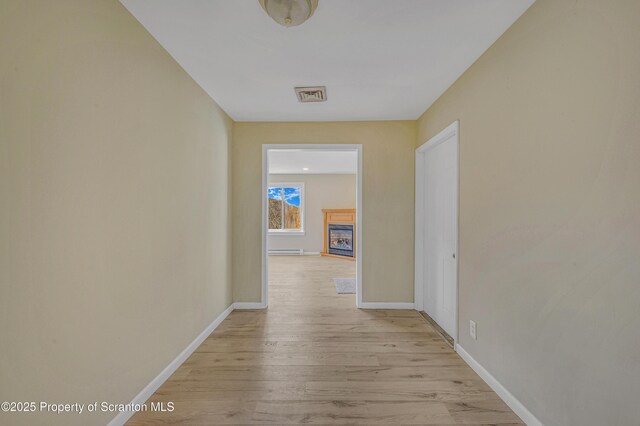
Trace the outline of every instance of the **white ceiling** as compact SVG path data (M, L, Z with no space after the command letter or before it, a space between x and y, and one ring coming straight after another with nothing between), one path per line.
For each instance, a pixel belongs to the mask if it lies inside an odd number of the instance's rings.
M268 172L271 174L353 174L357 173L357 151L325 151L294 149L268 150Z
M220 106L236 121L324 121L416 119L532 4L535 0L320 0L318 8L309 21L297 27L287 28L280 26L267 16L256 0L120 0L131 12ZM322 103L298 104L293 86L326 85L328 101Z

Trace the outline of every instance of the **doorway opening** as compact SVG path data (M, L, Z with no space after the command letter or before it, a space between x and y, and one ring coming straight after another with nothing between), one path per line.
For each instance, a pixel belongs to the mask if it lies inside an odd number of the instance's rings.
M456 121L421 146L416 151L416 221L415 258L415 308L426 316L455 348L458 338L458 220L459 170L458 154L459 148L459 122Z
M355 294L351 301L359 308L362 303L362 146L354 144L264 144L262 151L262 304L265 308L273 301L299 305L305 303L304 298L292 297L292 291L312 294L318 297L335 295L317 292L321 286L325 293L330 290L339 294ZM270 280L273 285L270 301Z

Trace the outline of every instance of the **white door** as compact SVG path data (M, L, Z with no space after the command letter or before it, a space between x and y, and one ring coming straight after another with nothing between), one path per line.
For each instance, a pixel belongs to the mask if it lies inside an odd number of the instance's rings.
M452 337L457 340L457 230L458 163L457 122L454 131L437 136L418 149L416 163L418 170L416 176L422 181L417 183L417 216L416 220L421 222L416 229L420 234L416 240L423 246L415 253L422 258L416 260L417 266L422 269L416 278L420 278L422 289L422 303L416 303Z

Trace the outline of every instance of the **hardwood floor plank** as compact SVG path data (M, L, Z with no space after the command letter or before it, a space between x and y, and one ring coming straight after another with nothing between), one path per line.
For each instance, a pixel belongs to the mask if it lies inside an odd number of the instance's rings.
M374 381L365 383L354 381L343 381L329 382L325 381L311 382L305 382L304 399L368 400L373 401L377 400L386 401L427 401L472 402L487 399L492 397L490 390L481 390L477 385L477 381L431 380L416 380L412 381L386 381L382 384Z
M428 366L404 367L373 367L351 366L317 366L245 366L241 367L201 366L193 368L186 380L236 380L249 381L256 380L287 381L291 382L300 381L388 381L401 380L406 381L419 380L456 380L460 381L475 380L480 384L485 384L471 369L465 366L455 367L441 367L435 368Z
M227 339L230 338L261 339L283 341L308 341L312 340L321 341L343 341L354 340L376 342L399 341L411 342L422 341L433 341L438 338L441 343L442 339L436 334L413 332L400 333L390 332L358 332L354 331L348 332L331 332L321 331L310 333L293 332L288 330L273 330L269 333L244 333L240 331L215 333L215 337Z
M437 424L455 424L445 405L437 402L381 401L350 401L331 400L327 401L273 401L257 402L256 407L256 412L253 419L259 422L268 422L275 424L363 424L371 425L380 424L386 425L393 424L418 424L422 425Z
M464 366L467 364L456 354L452 351L448 353L425 353L421 354L409 353L385 353L376 355L379 361L379 365L384 366Z
M336 365L373 366L379 365L378 358L375 354L349 353L293 353L283 354L270 352L254 353L229 353L197 352L192 355L187 362L189 366L206 365L234 366L247 365L261 365L265 366L278 365L288 366L311 365L319 365L323 366Z
M360 340L318 341L283 341L252 339L248 341L244 339L207 339L197 351L202 352L219 352L226 353L232 351L236 353L255 352L296 353L310 351L317 353L394 353L398 352L423 354L428 353L450 353L450 346L440 343L442 338L438 337L432 341L418 342L404 341L380 342Z

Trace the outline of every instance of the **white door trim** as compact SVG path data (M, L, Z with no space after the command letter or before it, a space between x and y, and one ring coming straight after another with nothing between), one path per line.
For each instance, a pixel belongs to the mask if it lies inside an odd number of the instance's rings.
M425 224L423 218L425 217L424 198L424 157L426 153L435 147L448 140L454 138L456 149L457 174L456 179L455 209L456 213L455 242L456 267L458 271L456 275L455 308L455 334L451 336L454 340L454 349L458 339L458 303L459 261L458 238L459 240L459 121L457 120L416 149L415 168L416 172L415 195L415 275L414 298L415 309L419 311L424 311L424 243L424 228Z
M267 244L268 222L268 209L266 196L268 183L268 156L267 154L270 149L299 149L323 151L332 150L357 151L357 178L356 201L356 305L359 309L363 305L362 298L362 242L363 238L362 229L362 144L262 144L262 219L262 268L261 281L262 289L260 306L265 309L268 305L268 261Z

